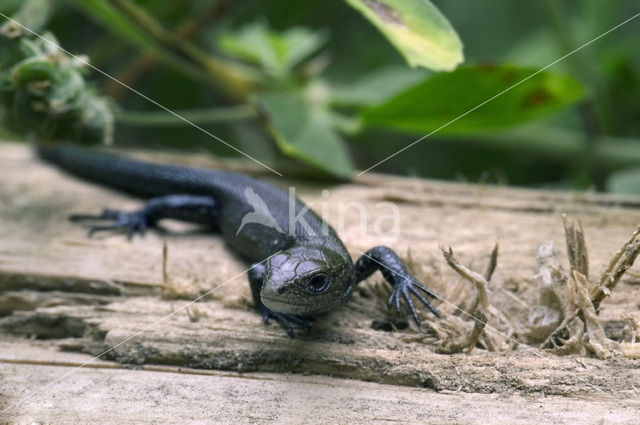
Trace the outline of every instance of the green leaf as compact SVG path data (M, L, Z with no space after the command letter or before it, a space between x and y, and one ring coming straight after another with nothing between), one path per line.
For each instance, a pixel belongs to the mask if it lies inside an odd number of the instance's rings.
M404 57L411 67L420 66L437 71L446 70L452 70L463 61L462 44L457 34L449 22L429 0L344 0L350 5L361 13L374 25L378 28Z
M350 84L343 84L332 87L329 96L328 100L331 104L349 106L372 106L377 105L387 100L394 95L414 85L425 78L426 71L411 69L404 66L388 66L364 76L358 80Z
M228 55L237 58L260 65L266 72L277 77L284 77L290 72L292 68L320 48L327 40L327 34L321 31L317 32L301 27L294 27L280 33L273 31L262 21L256 21L242 27L236 31L222 35L218 40L218 47Z
M384 127L414 133L427 134L438 129L438 134L462 134L483 132L501 129L523 123L543 116L568 106L582 98L585 94L582 86L571 77L551 72L542 72L524 81L528 77L535 73L536 69L502 65L498 66L477 65L460 68L452 73L438 74L407 90L384 104L365 110L362 117L363 126Z
M607 178L606 185L607 190L611 192L627 194L640 194L640 168L627 168L613 173Z
M349 155L340 137L334 130L328 112L320 106L309 104L299 93L288 92L257 95L255 99L258 106L266 115L270 129L280 150L287 155L294 157L318 169L338 177L345 178L349 177L353 168Z

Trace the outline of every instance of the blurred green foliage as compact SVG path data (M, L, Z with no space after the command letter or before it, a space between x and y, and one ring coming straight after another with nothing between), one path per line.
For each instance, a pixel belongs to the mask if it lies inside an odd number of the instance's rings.
M21 28L10 22L0 27L2 43L0 47L0 104L3 112L0 116L1 123L6 129L19 133L34 133L36 137L48 139L71 139L80 142L93 143L110 140L113 115L107 100L94 94L93 90L87 86L82 75L86 65L82 59L77 60L66 55L56 47L59 43L51 33L44 32L42 38L30 38L25 36Z
M255 20L241 27L237 30L224 33L217 39L220 50L227 55L259 66L266 75L277 80L285 80L289 78L294 68L311 55L316 52L327 42L328 34L322 31L315 32L305 27L292 27L280 32L271 30L265 21Z
M555 73L543 72L536 74L537 69L505 65L479 65L462 67L453 72L438 74L415 85L382 104L364 111L363 118L365 126L380 126L418 134L426 134L438 130L439 135L458 134L476 134L512 126L526 122L566 107L581 99L585 95L582 86L575 80L568 76ZM487 93L494 93L494 96L487 97Z
M551 187L592 188L640 193L640 59L635 35L640 21L632 21L539 74L534 73L640 11L631 0L607 3L598 0L522 2L495 0L480 3L413 0L260 1L202 0L187 2L160 2L148 0L32 0L26 1L0 0L0 11L55 34L66 50L90 57L93 65L250 155L285 174L346 178L357 168L366 169L433 131L439 131L373 169L377 171L417 175L427 177ZM206 150L218 155L238 156L236 152L117 83L96 73L82 74L80 68L74 71L93 81L99 93L113 98L116 144ZM11 105L5 102L3 119L13 131L38 128L37 121L16 128ZM5 49L2 45L0 72L15 78ZM46 14L20 13L20 7L46 4ZM48 133L50 137L82 138L69 132ZM84 88L87 98L100 99Z

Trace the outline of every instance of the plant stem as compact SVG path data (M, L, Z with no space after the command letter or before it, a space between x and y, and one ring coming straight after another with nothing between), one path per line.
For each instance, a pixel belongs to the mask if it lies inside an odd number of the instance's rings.
M258 116L254 108L248 105L239 105L241 106L200 109L178 111L174 114L163 111L159 111L145 112L120 110L116 112L116 121L120 124L134 126L148 126L159 127L188 125L187 121L199 125L206 125L254 118Z
M161 60L167 65L194 80L208 87L216 88L211 79L210 75L200 68L174 52L160 45L147 34L142 31L131 19L125 16L108 1L100 0L69 0L71 3L88 16L92 17L109 29L121 39L146 53L150 53Z
M148 35L154 42L175 56L196 66L211 76L211 82L229 98L237 100L245 100L252 90L254 85L259 82L258 76L248 68L240 64L226 61L211 55L173 33L168 31L143 9L129 0L109 0L110 3Z
M207 26L215 22L226 12L230 5L231 0L219 0L211 3L206 9L196 17L181 24L174 31L177 36L182 39L189 40ZM127 64L117 73L117 79L131 86L140 78L154 68L158 61L156 56L146 52L142 57L139 57ZM104 87L104 93L109 96L115 98L121 98L127 89L122 85L112 81Z

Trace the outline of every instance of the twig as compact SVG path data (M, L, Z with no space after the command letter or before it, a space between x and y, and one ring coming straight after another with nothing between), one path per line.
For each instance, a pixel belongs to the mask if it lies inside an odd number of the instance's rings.
M470 332L455 340L443 343L438 350L441 353L446 354L459 353L466 349L467 354L470 354L478 341L478 339L484 330L487 319L483 313L478 311L474 315L475 319L473 327Z
M497 265L499 246L498 242L496 241L495 245L492 251L490 258L490 260L485 271L484 276L485 280L488 282L490 281L493 274L495 270Z
M636 258L640 253L640 240L636 240L640 232L640 225L619 251L614 254L600 278L597 285L591 288L590 293L590 298L596 311L599 311L600 304L611 292L615 287L622 276L628 268L632 266Z
M190 283L182 279L178 280L172 278L168 272L168 247L167 242L165 239L163 243L162 262L162 278L161 297L164 299L191 299L196 296L194 293L194 289Z
M224 92L228 98L238 100L244 100L252 90L253 86L258 82L259 76L247 67L215 57L166 29L141 7L129 0L108 0L111 4L133 22L155 42L176 60L187 65L196 65L197 71L205 71L210 77L208 82Z
M192 20L188 21L181 25L175 30L175 34L179 37L186 40L190 39L206 26L211 24L224 14L231 4L231 0L218 0L211 3L207 9ZM117 77L119 81L121 81L128 85L133 85L141 76L145 74L156 64L157 60L155 56L146 52L142 57L139 57L132 62L126 65L124 69L120 71ZM113 81L109 81L104 90L105 94L111 97L118 98L122 96L126 89L124 86Z
M478 299L483 308L487 309L489 305L488 296L489 290L487 281L483 276L476 272L471 270L462 264L455 258L451 246L447 250L442 244L440 248L445 259L451 268L452 268L459 274L475 285L478 291ZM470 309L475 311L475 308Z
M589 259L582 226L581 222L578 219L578 225L572 220L567 219L566 213L562 217L564 226L567 252L571 269L577 271L583 275L588 279Z
M577 271L573 271L573 279L575 283L575 287L576 301L580 309L588 338L583 337L583 341L587 350L591 352L599 358L607 358L620 353L619 345L613 341L607 338L600 322L596 311L589 297L587 278Z
M569 278L560 269L552 249L544 248L545 255L543 259L539 258L543 280L551 283L554 270L559 283L552 286L562 309L563 321L547 336L541 347L553 347L557 353L563 354L588 351L600 359L621 353L620 345L607 338L598 317L598 311L601 301L609 295L627 269L631 266L640 252L640 240L636 239L640 231L640 227L635 230L629 240L612 257L597 283L589 291L589 280L583 272L588 272L588 258L582 225L577 226L563 215L568 255L571 267Z
M162 263L162 270L163 284L166 286L169 280L167 269L168 257L168 248L166 238L163 242Z

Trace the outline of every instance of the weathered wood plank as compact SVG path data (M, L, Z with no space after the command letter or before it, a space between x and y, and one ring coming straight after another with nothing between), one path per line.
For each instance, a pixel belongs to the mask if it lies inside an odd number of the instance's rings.
M6 316L0 319L2 332L46 339L52 349L76 350L96 355L129 338L133 338L104 355L123 363L146 363L247 371L294 372L340 376L378 382L487 393L520 391L526 393L565 394L620 393L640 387L638 361L623 359L605 361L558 357L521 347L515 353L495 354L477 350L471 355L435 355L435 336L415 327L392 333L372 330L371 319L386 317L386 292L379 276L362 285L347 306L318 320L309 334L290 340L276 324L264 325L251 308L244 267L215 235L197 232L188 227L169 224L166 229L129 242L114 234L87 239L85 231L65 219L71 213L100 211L103 207L134 208L140 201L72 178L37 161L24 146L1 144L0 155L0 308ZM518 321L526 317L526 305L535 295L531 280L536 271L535 257L538 245L552 238L563 251L562 211L582 220L594 270L599 270L640 221L640 208L636 199L597 195L518 190L397 178L368 174L350 184L331 186L328 198L320 195L321 187L285 180L284 185L294 184L302 198L321 211L325 202L331 223L338 228L353 256L377 244L394 246L405 258L410 247L416 274L447 301L461 281L446 265L437 247L442 242L452 245L461 259L482 271L496 239L500 241L501 252L492 286L494 304ZM383 237L360 232L359 217L352 207L341 226L339 210L350 202L360 202L366 212L368 229L387 211L380 208L379 202L393 202L398 206L401 219L397 234ZM603 316L612 320L636 312L637 287L632 277L624 281L603 305ZM170 290L191 299L222 284L204 300L181 310L189 301L163 299L162 243L167 240ZM209 164L205 159L181 156L176 160ZM445 313L452 313L446 304L439 305ZM144 156L166 160L162 154ZM514 295L524 304L513 303Z
M583 399L541 395L438 393L424 389L387 385L383 386L364 382L317 376L221 372L179 368L148 366L137 369L124 369L116 363L100 361L75 372L73 368L91 359L85 355L62 353L53 354L48 350L21 343L0 343L0 351L6 354L14 351L16 359L0 358L0 410L18 402L69 372L68 376L4 413L2 422L26 424L39 423L143 424L186 423L244 423L315 424L338 423L363 424L398 422L405 424L495 424L584 423L586 417L590 423L636 424L640 401L635 397L608 399Z

